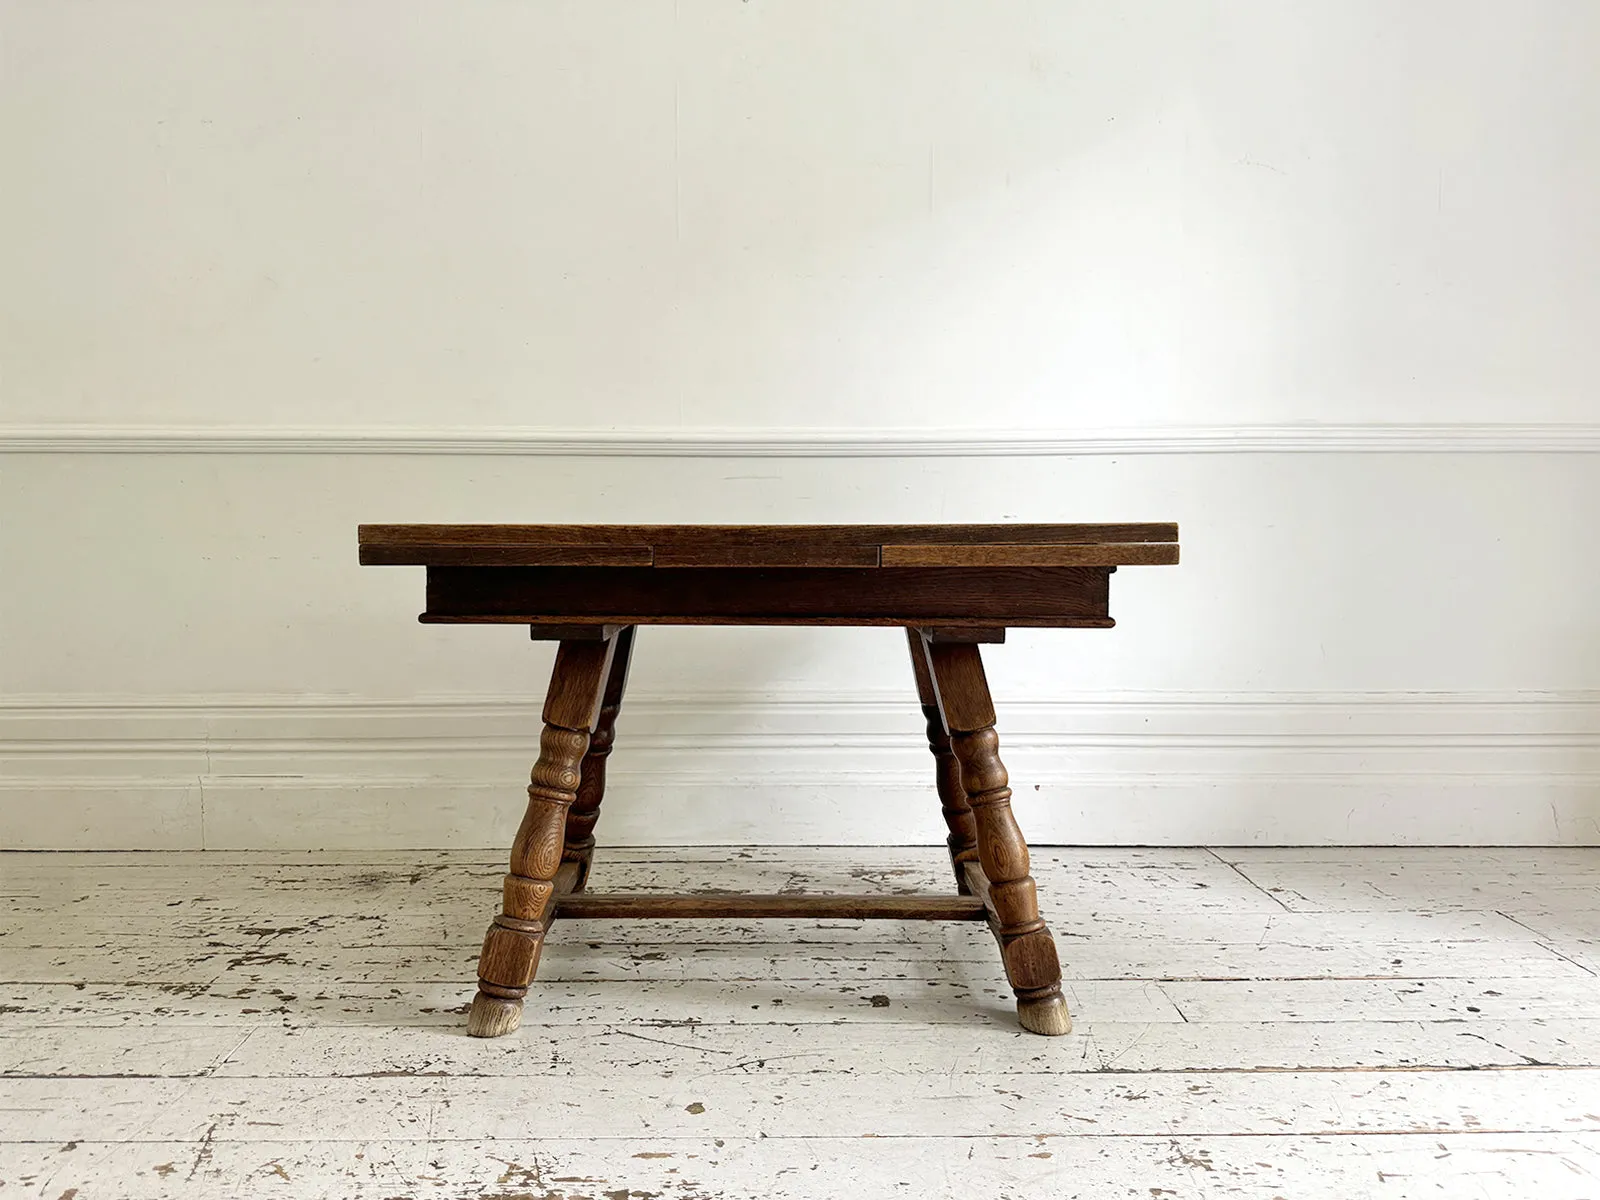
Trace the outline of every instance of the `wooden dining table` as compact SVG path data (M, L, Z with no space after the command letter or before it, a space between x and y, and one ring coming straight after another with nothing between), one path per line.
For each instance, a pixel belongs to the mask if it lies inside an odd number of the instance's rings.
M1137 524L671 525L372 524L359 527L360 563L426 567L425 623L527 625L534 639L558 642L524 816L512 844L501 907L484 940L467 1033L490 1038L516 1030L546 934L556 919L653 918L815 918L988 921L1025 1030L1053 1036L1071 1031L1055 943L1039 909L1026 842L1016 821L979 647L1004 643L1007 628L1110 628L1109 578L1119 566L1171 565L1179 561L1176 524ZM899 626L905 631L945 823L955 885L947 895L598 894L587 891L605 779L637 628L650 625Z

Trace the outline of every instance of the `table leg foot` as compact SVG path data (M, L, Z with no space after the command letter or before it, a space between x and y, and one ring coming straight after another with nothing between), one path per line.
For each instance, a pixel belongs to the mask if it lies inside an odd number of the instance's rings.
M512 1033L519 1027L523 1009L523 1000L497 997L479 991L473 1000L468 1019L467 1031L469 1036L483 1038L499 1037Z
M1055 995L1034 999L1019 999L1017 1005L1018 1019L1023 1029L1033 1033L1048 1036L1058 1036L1070 1033L1072 1029L1071 1017L1063 997L1058 991Z

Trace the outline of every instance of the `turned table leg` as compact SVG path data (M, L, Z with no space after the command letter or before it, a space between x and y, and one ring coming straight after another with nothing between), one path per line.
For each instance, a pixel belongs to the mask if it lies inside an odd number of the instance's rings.
M560 642L543 713L545 724L528 794L528 806L512 848L509 873L504 878L503 907L487 932L479 961L479 987L469 1014L468 1034L479 1037L495 1037L514 1031L520 1022L523 999L535 973L542 944L554 907L555 881L562 862L567 814L576 799L582 768L613 661L617 638Z
M589 876L595 844L593 832L598 819L606 782L606 763L614 745L615 725L626 685L635 628L623 627L615 636L615 648L600 708L581 767L581 776L574 801L566 817L562 862L573 865L575 873L571 879L570 892L583 892Z
M992 929L999 943L1007 975L1017 999L1019 1022L1028 1031L1049 1035L1067 1034L1072 1026L1061 989L1061 974L1054 940L1039 914L1027 845L1011 811L1007 772L999 756L994 711L977 644L932 642L922 638L942 721L960 770L962 786L974 819L979 862L967 868L968 882L984 897Z
M975 822L962 784L960 769L944 724L930 671L925 639L916 628L907 628L910 653L930 751L935 759L936 786L948 832L947 842L959 892L968 895L967 864L979 861Z

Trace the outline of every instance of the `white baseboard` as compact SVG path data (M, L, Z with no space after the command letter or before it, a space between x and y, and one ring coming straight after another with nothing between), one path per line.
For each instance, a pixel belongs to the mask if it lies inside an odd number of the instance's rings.
M1019 818L1033 842L1103 844L1600 844L1600 693L1122 694L1005 704L1001 730ZM34 696L0 704L0 847L40 849L326 849L505 846L521 814L523 782L537 745L538 705L523 698L473 697L387 703L328 699L178 697L77 700ZM919 714L900 694L631 697L621 719L600 835L608 844L890 844L943 838Z

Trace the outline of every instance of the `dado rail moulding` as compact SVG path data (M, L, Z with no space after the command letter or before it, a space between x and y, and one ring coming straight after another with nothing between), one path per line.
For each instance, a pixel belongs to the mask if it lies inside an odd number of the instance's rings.
M1124 429L1051 429L996 431L949 429L578 429L351 426L302 427L57 425L0 427L0 453L369 454L774 457L918 457L1322 453L1600 453L1600 423L1443 423L1439 424L1327 424L1152 426Z

